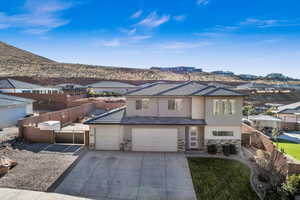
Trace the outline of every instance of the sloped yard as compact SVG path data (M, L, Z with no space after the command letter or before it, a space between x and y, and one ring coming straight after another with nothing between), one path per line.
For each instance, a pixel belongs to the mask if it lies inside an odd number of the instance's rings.
M246 166L240 162L231 160L216 158L188 158L189 165L191 172L192 177L195 191L198 199L221 200L227 199L234 200L253 200L258 199L257 195L253 190L250 183L250 169Z
M300 144L290 141L282 139L279 139L278 142L274 142L275 145L277 146L278 143L278 148L279 150L283 150L284 152L284 153L289 155L295 159L299 161L300 161Z

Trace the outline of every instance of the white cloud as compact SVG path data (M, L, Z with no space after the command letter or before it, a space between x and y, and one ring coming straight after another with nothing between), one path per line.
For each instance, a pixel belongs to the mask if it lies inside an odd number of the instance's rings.
M67 3L60 0L44 0L43 2L34 0L27 0L24 7L24 13L12 15L8 15L8 14L4 12L0 13L0 27L5 28L10 28L10 27L23 29L25 32L33 34L41 34L49 31L52 29L68 24L70 20L63 19L60 15L63 10L69 9L72 5L71 3Z
M161 46L164 49L170 49L177 50L190 49L202 47L209 46L213 45L213 43L209 42L170 42L172 43L168 43Z
M143 11L141 10L138 11L132 14L130 18L134 19L138 18L142 15Z
M276 26L283 22L284 21L282 21L275 19L259 19L253 18L250 18L246 19L247 20L241 22L240 25L253 25L259 27L267 27Z
M150 13L147 17L140 21L137 25L144 26L150 28L154 28L159 26L169 21L170 19L170 15L163 15L159 16L156 12L151 12L153 13Z
M103 41L102 44L103 46L110 47L117 47L121 45L121 43L119 39L116 38L111 40L105 41Z
M174 16L173 19L176 21L180 22L185 20L186 19L186 15L176 15L178 16Z
M136 33L137 29L135 28L129 29L122 28L118 29L121 30L119 31L128 35L132 35Z
M204 6L208 4L209 2L209 0L198 0L195 2L199 5L204 5Z
M141 35L137 36L134 36L130 38L130 40L135 42L148 39L152 37L151 35Z
M198 36L209 37L217 37L225 35L223 34L225 33L211 32L202 32L198 33L194 33L194 35Z

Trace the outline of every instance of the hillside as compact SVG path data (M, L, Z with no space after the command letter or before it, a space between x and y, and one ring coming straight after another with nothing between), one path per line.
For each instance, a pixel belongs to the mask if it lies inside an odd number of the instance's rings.
M31 53L4 43L0 41L0 77L14 76L45 77L54 77L52 78L64 77L68 78L73 77L107 79L132 80L176 80L180 81L187 80L212 81L241 81L237 78L218 75L211 75L213 74L203 72L187 74L179 74L171 72L164 72L157 70L142 69L126 68L114 67L98 66L79 64L58 63L37 55Z
M26 63L52 63L55 62L51 60L34 54L30 52L23 50L20 49L7 44L0 41L0 63L4 65L7 64Z

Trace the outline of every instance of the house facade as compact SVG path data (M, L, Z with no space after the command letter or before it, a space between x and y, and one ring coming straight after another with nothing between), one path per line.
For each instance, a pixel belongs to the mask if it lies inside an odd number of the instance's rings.
M127 103L126 107L116 109L87 121L86 124L90 125L90 147L99 150L117 150L122 149L132 151L176 151L199 150L207 150L207 145L214 144L221 148L223 144L235 144L238 150L240 149L241 141L241 122L242 116L243 94L229 89L216 87L194 82L180 83L182 84L168 83L159 83L150 85L130 92L126 94Z
M34 100L28 99L12 96L0 94L0 114L1 118L0 123L0 129L5 128L12 126L17 125L18 121L19 120L30 114L33 114L33 104Z
M0 80L0 93L26 93L45 94L56 94L62 92L59 88L51 87L46 87L38 85L25 82L13 79L7 78L9 79L4 79Z

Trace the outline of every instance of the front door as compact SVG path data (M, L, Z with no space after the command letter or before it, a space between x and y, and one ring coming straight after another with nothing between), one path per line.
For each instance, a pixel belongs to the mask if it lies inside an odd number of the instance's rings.
M189 149L199 149L199 140L198 136L199 136L198 132L198 128L195 126L191 126L193 127L189 127Z

